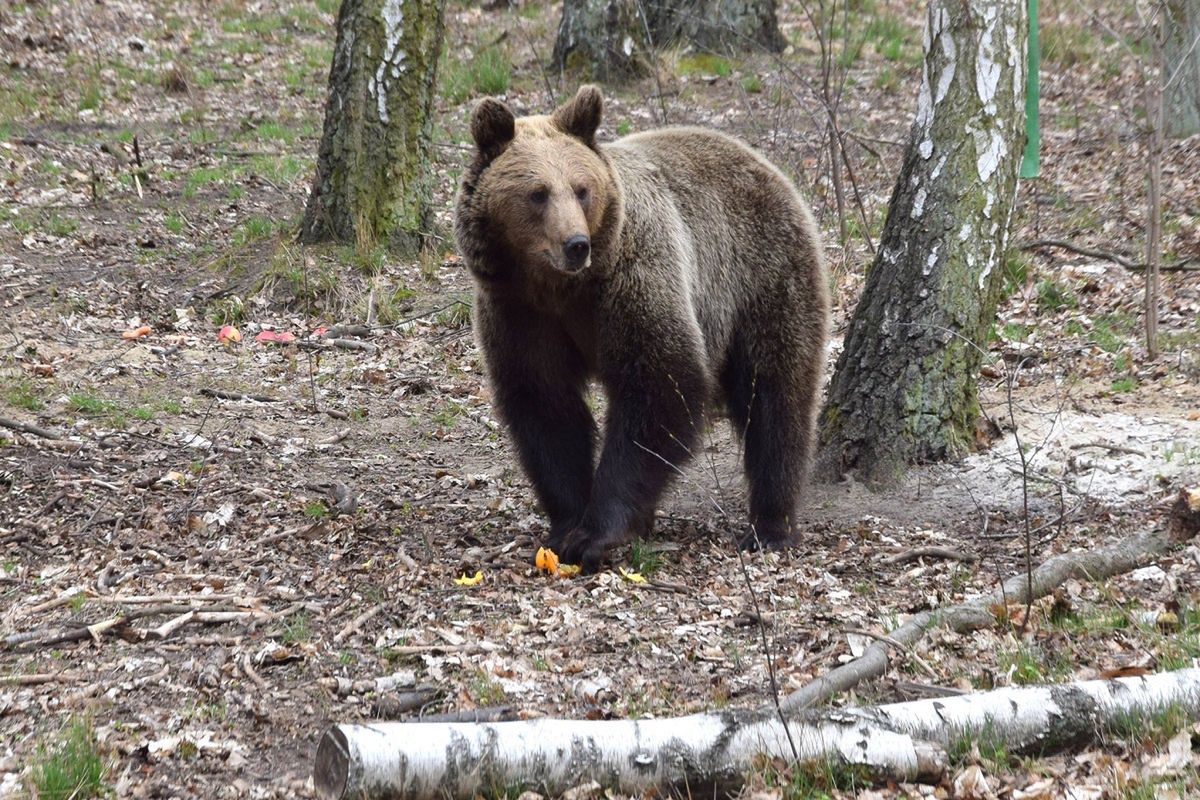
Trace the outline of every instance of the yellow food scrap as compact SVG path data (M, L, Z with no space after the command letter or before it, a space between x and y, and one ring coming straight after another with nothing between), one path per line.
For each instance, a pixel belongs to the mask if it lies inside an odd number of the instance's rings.
M619 572L624 579L633 583L643 584L647 582L643 576L637 572L620 567Z
M483 578L482 571L477 571L474 576L468 576L464 573L461 577L454 579L454 584L462 586L473 586L482 582Z
M575 576L581 574L581 565L565 564L559 565L558 574L569 577Z

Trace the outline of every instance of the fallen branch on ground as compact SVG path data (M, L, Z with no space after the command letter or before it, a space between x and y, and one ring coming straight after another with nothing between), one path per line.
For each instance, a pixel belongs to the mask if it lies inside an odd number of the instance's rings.
M1024 250L1032 250L1048 248L1057 248L1067 250L1077 254L1112 262L1132 271L1142 271L1146 270L1146 265L1116 253L1104 250L1080 246L1064 240L1042 239L1020 244L1019 249ZM1200 263L1195 259L1185 259L1167 264L1159 265L1159 271L1200 271Z
M0 416L0 427L29 434L52 441L59 441L63 438L59 433L27 423Z
M889 566L897 565L924 558L930 558L968 562L974 562L978 560L976 556L940 546L925 546L910 549L897 554L886 559L885 564Z
M698 797L735 787L762 756L792 760L792 750L785 728L775 711L727 711L656 720L575 721L546 719L482 724L416 722L333 726L322 738L314 764L314 785L320 798L402 798L409 800L475 797L501 787L530 788L550 797L593 780L622 794L639 796L653 787L661 794L679 792ZM991 692L857 709L794 712L786 722L801 761L838 761L865 766L876 774L902 780L938 781L948 765L947 748L965 738L985 733L1015 753L1053 751L1091 740L1116 717L1145 716L1175 703L1191 714L1200 714L1200 668L1140 677L1039 687L1008 688Z
M1093 581L1124 573L1141 566L1167 551L1195 537L1200 531L1200 488L1180 492L1164 529L1150 532L1091 551L1063 553L1052 557L1032 571L1032 584L1027 592L1027 575L1012 576L1000 589L958 605L919 613L899 628L889 634L889 639L905 647L911 647L936 625L944 625L960 633L992 626L996 620L991 608L1009 603L1024 603L1047 595L1070 578ZM882 676L889 666L888 652L889 642L875 642L866 648L862 656L835 669L788 695L781 703L784 710L797 710L820 704L839 692L846 691L864 680Z

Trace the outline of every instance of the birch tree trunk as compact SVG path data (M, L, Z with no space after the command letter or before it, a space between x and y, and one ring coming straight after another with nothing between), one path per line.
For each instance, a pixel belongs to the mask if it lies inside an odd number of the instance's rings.
M790 715L786 725L773 713L730 711L656 720L579 721L546 719L485 724L404 722L333 726L321 739L314 765L314 789L324 799L456 800L514 794L528 788L550 797L593 781L624 795L641 796L651 789L660 795L708 797L734 790L761 757L861 765L874 774L900 780L937 781L947 766L946 749L966 738L987 736L1017 754L1051 752L1093 740L1116 716L1143 718L1172 705L1189 714L1200 714L1200 668L1139 677L1022 688L864 708L846 708Z
M895 482L909 463L948 459L964 453L970 446L978 413L976 375L998 298L1023 145L1026 21L1025 0L989 0L969 3L930 0L924 40L925 58L916 117L891 201L881 243L850 325L821 419L822 450L817 473L830 479L849 471L876 485Z
M775 0L565 0L553 61L562 69L581 71L597 81L620 82L645 73L653 63L655 50L681 42L712 51L745 50L757 45L773 52L781 51L787 43L778 26Z
M299 235L301 242L341 241L371 244L382 241L402 252L414 252L431 225L431 126L437 62L442 43L445 0L342 0L337 23L337 35L316 174Z
M1165 56L1166 67L1164 80L1170 81L1165 93L1167 132L1169 136L1183 138L1200 132L1200 0L1164 0Z

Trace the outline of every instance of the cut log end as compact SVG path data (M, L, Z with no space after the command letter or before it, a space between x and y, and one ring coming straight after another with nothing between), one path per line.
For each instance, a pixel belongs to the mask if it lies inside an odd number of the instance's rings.
M323 800L341 800L345 795L349 775L350 763L349 744L344 734L337 726L333 726L322 736L316 755L313 773L314 787L317 794Z

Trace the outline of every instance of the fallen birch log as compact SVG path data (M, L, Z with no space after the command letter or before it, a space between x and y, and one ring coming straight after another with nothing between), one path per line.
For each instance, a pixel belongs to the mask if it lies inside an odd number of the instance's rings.
M737 786L761 756L804 761L840 760L900 780L938 780L947 766L946 748L964 738L985 734L1019 753L1053 751L1091 740L1116 717L1145 716L1168 706L1178 706L1193 716L1200 716L1200 668L1141 677L1037 687L1011 688L984 693L863 708L799 712L788 717L786 728L777 715L758 711L731 711L655 720L578 721L547 719L486 724L401 722L334 726L325 733L315 757L314 784L320 798L386 798L393 800L471 799L480 794L528 788L551 797L591 781L635 797L654 787L661 793L697 796Z
M889 647L909 648L936 626L943 625L960 633L992 626L996 620L993 608L1035 600L1048 595L1069 579L1096 581L1136 569L1200 534L1200 489L1183 489L1179 494L1163 528L1093 550L1069 552L1054 556L1032 570L1032 582L1025 573L1012 576L997 590L958 605L919 613L881 640L869 645L860 657L832 670L786 696L779 705L787 712L815 706L867 679L883 676L889 667ZM774 709L771 703L764 710Z

